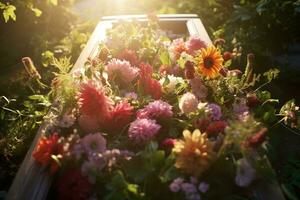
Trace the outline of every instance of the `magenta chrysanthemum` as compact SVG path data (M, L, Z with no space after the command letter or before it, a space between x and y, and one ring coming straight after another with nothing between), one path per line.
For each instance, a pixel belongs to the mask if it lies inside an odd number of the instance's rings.
M134 67L132 67L129 61L116 59L114 58L109 62L105 68L105 69L107 72L110 79L120 79L121 83L125 83L128 84L136 78L138 74L139 70L138 68Z
M145 142L151 139L157 134L161 127L161 126L157 124L155 120L147 119L136 119L135 121L131 123L129 129L128 134L129 138L133 140L138 143L141 142Z
M139 118L143 118L160 119L167 119L173 116L172 107L172 106L168 104L168 103L161 100L157 100L155 101L150 103L142 109L139 110L137 114L137 117Z

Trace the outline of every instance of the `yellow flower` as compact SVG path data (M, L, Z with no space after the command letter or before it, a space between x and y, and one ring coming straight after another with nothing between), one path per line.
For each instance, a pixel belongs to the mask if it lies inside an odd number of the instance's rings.
M198 177L205 171L209 168L211 163L216 159L216 152L213 151L213 147L214 143L210 141L207 137L206 133L202 134L197 128L192 134L189 130L184 130L183 133L184 138L182 141L181 139L176 141L173 150L176 156L176 160L175 167L181 169L187 173L192 175Z
M199 73L206 77L210 78L214 78L218 76L219 74L219 70L222 68L223 58L220 52L217 48L213 46L210 46L206 48L207 49L202 48L199 56L198 57L198 69Z

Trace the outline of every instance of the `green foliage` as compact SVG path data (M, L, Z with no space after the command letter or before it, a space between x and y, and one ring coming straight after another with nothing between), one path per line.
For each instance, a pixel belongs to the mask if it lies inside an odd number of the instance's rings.
M285 166L284 166L282 175L283 175L282 179L283 182L281 186L284 192L290 200L297 200L300 198L299 193L296 192L300 190L300 159L299 155L295 154L293 154L289 157L288 162Z
M10 3L5 4L0 2L0 9L3 10L3 16L6 24L9 20L9 19L13 19L11 20L16 21L16 17L15 13L16 7L12 5L8 4Z
M106 188L109 192L108 193L104 198L106 200L139 200L143 199L144 194L139 192L139 186L135 184L131 184L127 181L126 180L122 171L118 170L117 169L114 173L114 174L111 179L111 181L106 184Z

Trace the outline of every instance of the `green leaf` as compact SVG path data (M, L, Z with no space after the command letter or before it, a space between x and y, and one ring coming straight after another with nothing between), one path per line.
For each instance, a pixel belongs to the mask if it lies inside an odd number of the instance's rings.
M13 19L11 20L16 21L16 17L15 13L16 7L12 5L9 5L5 6L3 13L3 16L6 24L9 20L9 19Z
M34 13L36 17L40 17L42 13L42 11L41 10L37 8L31 7L31 9Z
M168 51L162 51L160 54L160 60L164 66L165 65L170 66L171 64L171 59L170 59Z

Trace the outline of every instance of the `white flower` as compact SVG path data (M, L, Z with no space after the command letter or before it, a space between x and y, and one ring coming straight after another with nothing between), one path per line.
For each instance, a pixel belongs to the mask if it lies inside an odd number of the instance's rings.
M198 105L198 101L195 95L189 92L183 95L179 101L179 107L182 112L186 114L188 114L195 111L196 110Z
M159 84L160 83L162 87L163 85L163 90L167 93L171 93L175 91L176 87L176 85L181 84L185 83L184 82L183 78L179 77L175 77L174 75L167 75L167 78L163 77L163 78L159 80ZM167 79L170 81L165 85L164 84Z
M248 187L256 177L256 172L254 168L251 165L246 158L243 158L237 161L237 173L235 179L236 184L241 187Z

